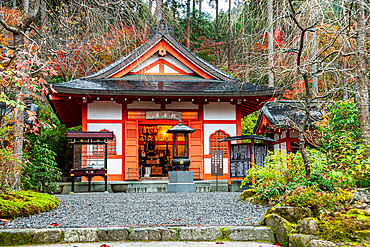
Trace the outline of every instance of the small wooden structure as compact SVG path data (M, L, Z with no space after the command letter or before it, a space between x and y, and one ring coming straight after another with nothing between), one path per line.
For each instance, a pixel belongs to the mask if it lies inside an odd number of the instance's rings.
M293 127L299 124L303 117L304 113L301 109L304 108L304 103L297 101L277 101L273 102L269 102L264 106L262 108L257 122L253 132L256 135L263 135L275 140L275 144L267 147L272 152L281 151L288 153L294 153L299 150L298 131ZM322 119L322 113L315 106L310 110L310 115L306 125L305 139L308 141L316 139L314 130L316 129L315 122Z
M67 139L72 139L72 145L73 167L71 170L72 184L71 193L74 193L74 185L76 177L86 177L88 181L88 192L91 192L91 182L92 178L96 176L102 176L105 182L105 188L104 192L108 192L107 187L107 142L108 139L113 139L113 132L106 131L100 132L93 131L87 132L75 132L67 131L66 136Z

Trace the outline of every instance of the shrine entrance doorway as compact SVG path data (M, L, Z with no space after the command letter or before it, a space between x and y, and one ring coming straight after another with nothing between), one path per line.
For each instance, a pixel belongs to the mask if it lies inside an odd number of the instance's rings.
M173 135L166 133L168 129L172 128L175 124L139 124L138 132L139 140L138 150L139 166L143 177L164 177L168 176L168 171L172 170L171 166L170 166L173 155ZM179 135L177 138L177 154L185 154L185 136Z

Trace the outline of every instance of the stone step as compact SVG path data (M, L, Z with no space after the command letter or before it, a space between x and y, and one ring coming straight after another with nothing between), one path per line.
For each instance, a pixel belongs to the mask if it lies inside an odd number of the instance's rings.
M251 226L235 227L219 227L210 226L206 227L187 227L169 228L163 227L141 228L116 227L86 228L65 228L27 229L10 229L0 230L0 246L7 246L33 244L56 243L111 241L166 241L170 240L181 241L208 241L220 239L224 239L242 241L255 241L275 243L275 238L271 229L267 227L255 227Z

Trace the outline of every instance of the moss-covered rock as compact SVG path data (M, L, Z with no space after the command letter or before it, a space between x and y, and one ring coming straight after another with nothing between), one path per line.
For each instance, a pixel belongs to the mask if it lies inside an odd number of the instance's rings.
M0 194L0 218L7 219L14 219L19 217L23 217L53 210L60 203L55 197L48 194L29 191L17 191L6 194Z
M315 235L317 234L319 230L316 222L312 219L302 219L304 220L300 220L299 223L296 228L299 233L310 235Z
M317 240L318 238L318 237L311 235L297 234L293 234L289 236L289 247L306 247L311 240Z
M244 190L240 196L242 201L244 201L248 198L250 198L254 196L255 196L256 192L256 190L254 189L246 189L248 190Z
M312 213L310 209L306 208L293 207L285 206L277 206L279 207L274 207L270 209L267 210L267 214L276 214L282 217L292 223L298 223L298 221L304 218L308 217L312 217Z
M279 216L275 214L267 214L263 219L262 223L267 226L270 226L273 230L275 234L276 239L278 243L284 246L288 246L288 235L290 235L293 229L292 225L286 220Z

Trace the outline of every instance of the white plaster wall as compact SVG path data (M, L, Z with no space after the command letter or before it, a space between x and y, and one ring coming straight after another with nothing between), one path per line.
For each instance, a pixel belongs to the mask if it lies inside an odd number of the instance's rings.
M145 71L144 73L159 73L159 65L155 65L155 66Z
M164 65L164 73L178 73L176 74L180 73L178 72L167 65Z
M236 136L236 124L204 124L204 155L209 155L209 138L211 134L220 129L224 131L231 136Z
M104 119L117 120L121 120L122 118L122 105L115 103L117 102L111 101L95 101L92 103L87 105L87 119L97 119L101 120Z
M196 104L191 103L193 102L173 102L170 104L166 105L166 109L198 109L198 105Z
M151 101L135 101L132 103L127 105L127 109L159 109L159 110L161 109L161 105Z
M279 135L278 134L274 134L274 140L279 140Z
M283 131L281 134L281 139L283 139L287 137L287 131Z
M236 120L236 106L231 104L227 102L210 102L209 104L205 105L204 106L204 120Z
M136 72L142 69L158 60L158 53L156 53L150 57L142 63L132 70L130 71L132 72Z
M122 124L108 123L87 123L87 131L99 131L103 129L108 129L109 131L113 131L116 136L116 151L117 155L122 155Z
M204 161L204 173L207 174L211 174L211 158L205 158ZM223 173L225 174L229 173L228 171L229 163L229 159L227 158L223 158Z
M166 54L164 59L170 63L174 65L182 70L187 73L193 73L193 71L189 68L174 57L171 55L167 53L168 54Z
M108 159L108 166L107 164L108 170L108 174L122 174L122 159Z

